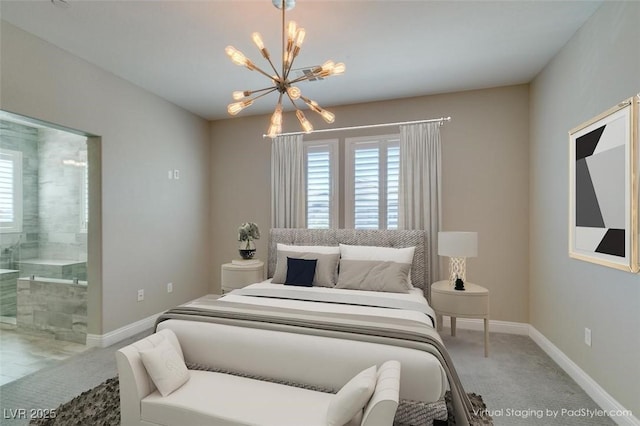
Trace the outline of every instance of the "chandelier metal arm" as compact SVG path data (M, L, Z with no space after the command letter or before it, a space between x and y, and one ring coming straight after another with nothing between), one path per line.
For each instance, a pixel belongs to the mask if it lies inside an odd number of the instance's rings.
M279 79L280 77L280 75L277 70L270 58L271 57L266 57L266 58L274 72ZM274 76L270 76L271 79Z
M250 90L249 93L251 95L262 92L268 90L270 90L271 91L267 93L270 93L275 90L275 86L270 86L265 88L254 90Z
M298 110L299 109L295 103L295 102L289 94L287 91L287 96L296 110Z
M264 90L268 90L261 94L250 99L252 101L254 101L275 91L279 89L275 86L265 89L261 89Z
M306 74L302 76L290 81L289 83L292 84L308 80L312 77L316 77L315 73L311 75Z
M272 78L273 80L273 76L267 73L259 67L254 65L253 70L255 70L259 72L271 80Z

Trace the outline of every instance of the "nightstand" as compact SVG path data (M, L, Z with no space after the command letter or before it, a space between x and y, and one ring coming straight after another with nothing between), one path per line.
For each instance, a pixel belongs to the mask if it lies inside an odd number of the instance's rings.
M436 313L437 327L438 331L442 330L442 315L450 316L451 320L451 335L455 337L456 331L456 317L475 318L482 318L484 321L484 351L485 357L488 357L489 343L488 337L489 329L489 291L485 288L479 285L468 282L464 283L465 291L454 290L454 286L450 285L449 280L434 282L431 287L431 304Z
M235 289L242 288L249 284L260 282L264 280L264 262L256 259L243 262L241 261L223 264L221 267L221 285L223 294L231 291Z

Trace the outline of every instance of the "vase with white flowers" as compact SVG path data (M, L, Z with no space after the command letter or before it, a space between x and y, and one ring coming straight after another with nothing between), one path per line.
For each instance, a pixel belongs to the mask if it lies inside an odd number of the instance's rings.
M256 223L250 222L246 222L241 225L238 229L239 252L241 257L244 259L251 259L254 257L256 250L255 244L253 241L260 238L260 232L258 227Z

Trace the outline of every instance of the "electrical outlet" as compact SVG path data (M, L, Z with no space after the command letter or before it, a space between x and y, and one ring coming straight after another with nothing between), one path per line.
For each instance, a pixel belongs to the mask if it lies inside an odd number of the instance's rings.
M139 302L144 300L144 291L143 289L139 289L137 295L137 301Z
M175 180L179 180L180 178L180 173L178 169L176 169L172 172L174 173L174 178Z
M168 284L167 282L167 291L168 293L172 293L173 291L173 283L169 282Z
M592 343L592 338L591 329L587 328L585 328L584 331L584 341L587 346L591 347Z
M171 180L173 179L173 170L169 170L168 173L168 179Z

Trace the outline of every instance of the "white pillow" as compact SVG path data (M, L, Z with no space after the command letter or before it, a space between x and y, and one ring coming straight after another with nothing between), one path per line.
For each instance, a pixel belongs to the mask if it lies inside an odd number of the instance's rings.
M341 388L333 397L328 407L327 414L327 422L328 426L342 426L346 424L363 409L373 394L376 386L377 378L377 368L375 365L364 370L354 377Z
M414 255L415 247L398 248L371 246L357 246L341 244L339 246L341 258L352 260L366 260L387 261L412 264Z
M277 246L277 251L302 252L319 253L324 254L340 254L341 252L339 246L307 246L293 245L289 245L278 243Z
M388 261L400 263L407 263L412 266L415 251L415 247L397 248L373 246L360 246L340 244L339 247L340 249L341 259L356 260L365 260ZM411 267L408 273L408 282L409 288L413 288L411 277Z
M190 375L184 361L174 346L164 337L155 347L139 351L143 364L158 390L163 396L167 396L179 388L190 379Z

